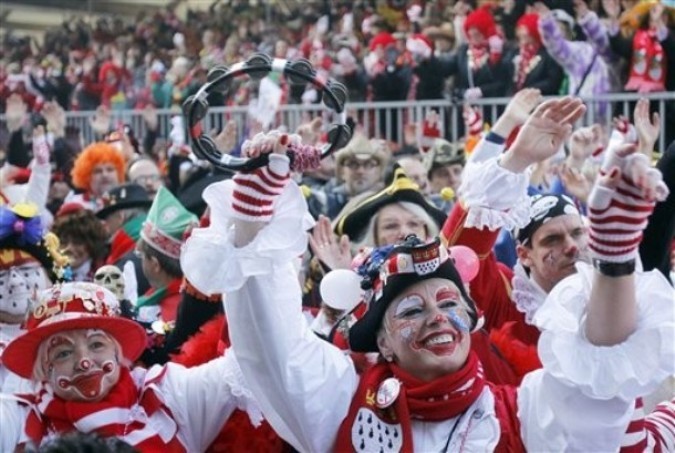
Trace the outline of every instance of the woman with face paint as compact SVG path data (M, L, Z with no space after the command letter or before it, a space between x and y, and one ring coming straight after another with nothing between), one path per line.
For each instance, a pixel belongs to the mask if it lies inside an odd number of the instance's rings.
M243 373L265 415L279 435L300 451L617 451L631 418L635 397L652 390L673 370L675 320L659 310L673 300L663 296L642 301L631 266L605 259L586 281L576 277L562 290L553 289L551 307L537 315L543 330L538 346L544 367L527 375L519 387L487 384L479 358L470 350L470 332L481 326L481 318L445 249L438 240L427 242L410 235L402 245L374 249L358 268L358 277L344 279L345 295L352 293L350 285L357 284L369 306L364 316L349 329L349 342L353 351L378 352L382 360L359 377L350 358L309 331L300 309L300 290L292 260L305 250L307 239L303 233L312 225L300 190L291 180L285 141L276 133L259 137L242 147L251 157L269 151L269 166L208 187L204 195L212 213L210 228L194 230L181 260L189 280L204 293L224 292L231 340ZM585 108L579 100L561 97L541 104L525 123L514 146L532 157L555 153ZM618 209L619 216L625 216L616 186L618 174L629 171L619 158L594 190L589 203L592 209ZM654 201L646 193L644 211ZM643 331L657 335L658 340L648 340Z
M37 447L51 438L75 431L98 434L103 437L117 437L131 445L138 451L204 451L213 440L235 409L239 408L248 412L254 425L261 421L260 414L241 378L234 354L228 354L203 365L188 369L176 364L146 369L131 367L146 346L146 332L140 325L119 315L119 303L110 291L92 283L76 282L57 285L42 292L37 303L30 311L26 322L27 330L8 345L2 356L2 362L10 371L33 382L35 392L24 399L31 409L25 420L20 420L12 413L2 419L2 445L8 446L5 438L21 433L21 447ZM14 450L17 445L10 445L8 451Z

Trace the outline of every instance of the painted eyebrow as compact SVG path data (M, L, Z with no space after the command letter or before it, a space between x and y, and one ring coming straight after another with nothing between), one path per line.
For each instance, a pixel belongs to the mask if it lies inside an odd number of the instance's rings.
M436 301L441 301L451 299L461 300L461 296L460 291L449 287L441 287L436 291L435 295Z
M423 301L421 296L417 294L411 294L402 299L398 304L395 311L394 315L398 317L401 313L410 308L423 306Z

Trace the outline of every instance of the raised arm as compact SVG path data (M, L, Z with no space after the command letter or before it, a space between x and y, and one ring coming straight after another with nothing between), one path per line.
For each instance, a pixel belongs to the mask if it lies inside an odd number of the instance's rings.
M606 58L611 57L611 52L608 31L600 20L595 12L590 10L585 0L573 0L578 22L585 34L589 43L593 46L596 52L600 55Z
M505 321L521 320L522 316L510 301L510 288L511 273L499 265L492 250L501 227L512 229L529 220L529 202L527 194L528 175L521 171L515 172L498 165L498 159L504 150L505 141L515 129L524 123L541 98L539 90L525 89L516 94L490 132L477 145L466 167L462 185L459 190L459 198L442 229L441 236L448 245L465 245L473 249L479 257L480 263L478 275L471 283L472 297L485 313L487 330L502 325Z
M564 37L553 15L547 7L542 2L537 2L535 5L536 10L540 17L539 24L539 28L543 43L545 47L554 60L567 72L571 74L582 74L590 62L592 57L582 48L587 44L571 42Z
M211 210L211 227L195 230L187 243L182 262L187 278L205 294L220 292L227 293L225 306L231 340L244 376L267 419L279 435L301 451L329 451L333 446L338 428L346 414L357 383L357 377L351 360L336 348L320 339L310 331L301 312L301 291L294 262L307 246L307 230L312 224L301 189L289 179L289 162L278 142L284 139L277 134L255 138L252 143L245 143L242 150L249 155L277 150L269 156L269 166L249 174L239 174L232 180L210 186L203 195Z

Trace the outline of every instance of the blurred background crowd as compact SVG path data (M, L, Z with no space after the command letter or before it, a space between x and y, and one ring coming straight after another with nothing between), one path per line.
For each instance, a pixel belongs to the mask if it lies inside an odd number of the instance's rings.
M507 96L524 87L539 87L545 95L562 93L591 94L626 91L656 92L674 89L672 30L675 12L664 3L635 0L549 0L541 3L522 0L481 1L477 0L400 0L276 2L230 1L207 3L201 9L183 8L180 16L176 11L181 2L171 2L164 8L140 12L134 19L100 16L94 21L76 16L56 28L47 30L40 42L5 27L0 54L0 112L5 110L8 97L17 92L31 109L51 99L67 110L93 110L102 105L115 109L142 108L149 104L161 108L179 105L204 82L207 71L216 64L232 65L258 51L288 59L308 58L318 70L347 84L351 101L376 101L440 99L468 99ZM280 80L284 103L317 103L318 95L310 89L293 89ZM489 59L490 68L476 73L474 80L467 80L463 65L481 65L484 57ZM241 104L247 93L239 92L226 102ZM550 60L545 65L533 72L536 58ZM465 60L466 47L473 51L470 63ZM466 34L467 25L472 25L477 33ZM649 83L639 83L643 76ZM480 10L485 14L470 14Z

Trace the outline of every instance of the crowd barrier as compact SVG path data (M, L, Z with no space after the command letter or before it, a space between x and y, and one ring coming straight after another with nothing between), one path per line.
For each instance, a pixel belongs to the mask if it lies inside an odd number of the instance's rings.
M353 102L346 105L347 112L360 126L366 135L371 137L387 139L398 143L402 142L404 126L409 123L422 121L431 109L439 113L443 136L451 142L462 136L464 127L462 114L463 102L444 100L387 102ZM662 125L657 149L666 150L666 115L675 115L675 91L643 95L632 93L616 93L599 96L583 98L588 108L586 115L579 121L584 125L592 124L596 122L607 125L611 123L612 117L620 114L630 118L635 102L643 96L651 101L652 110L659 112ZM260 109L249 106L211 107L204 122L206 129L216 131L221 129L228 120L236 120L240 134L246 133L246 128L250 126L250 120ZM305 105L289 104L278 107L273 123L274 127L284 126L289 130L295 130L297 126L318 115L322 115L327 123L331 122L330 113L320 105ZM84 143L88 143L96 139L90 123L94 111L67 112L67 124L80 131ZM113 111L113 124L129 124L133 129L137 137L142 137L145 132L146 126L140 111L136 110ZM473 105L481 106L486 123L491 124L503 110L511 98L486 98L473 101ZM179 108L158 110L159 120L159 135L166 138L171 128L171 117L181 113Z

